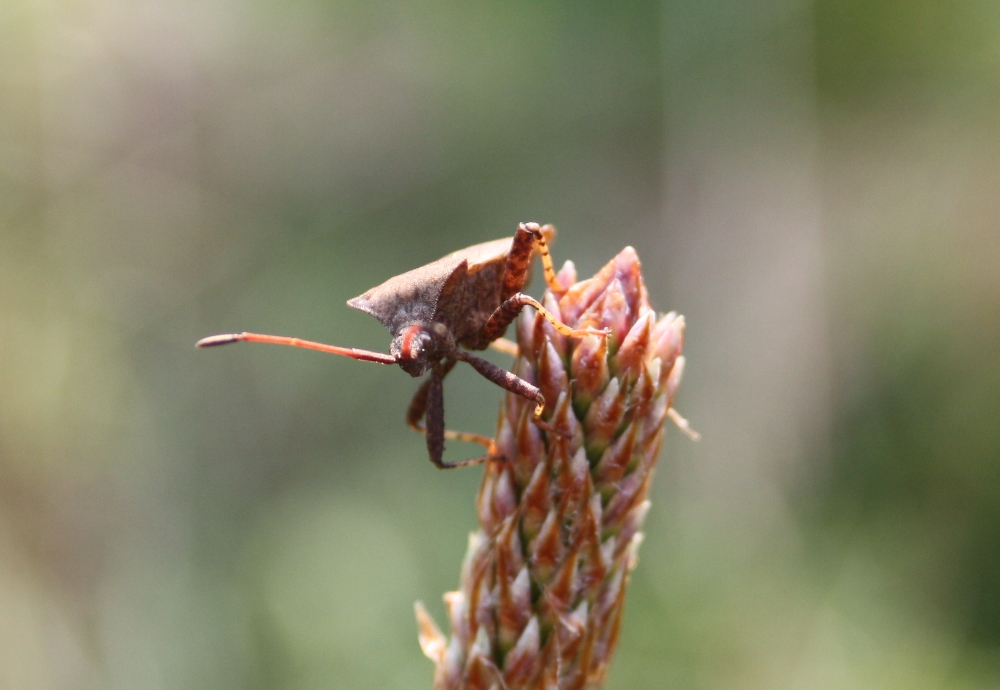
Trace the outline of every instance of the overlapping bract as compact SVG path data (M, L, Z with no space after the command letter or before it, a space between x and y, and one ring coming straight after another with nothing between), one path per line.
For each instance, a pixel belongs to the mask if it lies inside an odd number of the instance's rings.
M601 687L617 641L627 583L642 537L640 529L650 505L647 496L668 413L682 373L684 318L673 313L657 318L649 305L637 255L629 246L589 280L577 282L573 265L569 261L558 275L565 292L545 295L543 305L571 327L611 328L609 339L589 336L581 340L567 339L534 313L523 313L516 329L520 353L513 367L516 374L540 387L547 401L546 420L562 433L543 433L531 420L533 403L508 393L501 408L496 445L507 461L488 464L477 501L480 530L472 535L462 568L460 589L445 595L452 633L448 641L418 602L417 609L421 647L435 663L434 690L545 689L575 690Z

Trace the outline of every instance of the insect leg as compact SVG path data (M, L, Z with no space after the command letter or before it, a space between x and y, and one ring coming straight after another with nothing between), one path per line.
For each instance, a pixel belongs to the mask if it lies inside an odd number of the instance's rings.
M455 360L448 360L445 364L434 370L418 389L411 400L406 417L407 424L416 431L427 434L427 442L430 458L439 468L450 468L477 464L487 460L503 458L495 453L479 458L451 463L442 462L444 439L458 440L477 443L487 448L489 452L495 449L492 439L482 435L466 432L458 432L444 429L443 412L443 379L455 364ZM427 427L420 422L426 415Z
M443 375L437 370L433 370L428 381L425 412L426 422L426 442L430 459L438 468L443 468L444 464L442 459L444 447L444 420L443 397Z
M544 235L554 236L554 228L547 226L543 229L536 223L520 223L516 232L507 257L501 293L501 302L522 290L527 280L527 275L534 252L537 250L541 255L546 282L552 290L561 293L565 289L558 283Z
M503 388L536 403L531 420L539 427L549 432L562 434L562 432L556 429L542 419L546 403L545 399L538 388L510 372L498 366L459 349L455 354L457 358L468 363L486 378Z
M555 228L551 225L545 225L540 228L535 236L535 240L536 246L541 258L545 280L550 289L555 293L561 293L565 292L565 287L558 282L552 259L548 247L547 238L551 238L555 236ZM531 226L538 227L537 224L532 223L528 225L530 231Z
M517 343L506 338L498 338L491 341L489 347L497 351L512 357L517 357L520 353L519 347Z
M535 243L535 234L522 222L517 229L507 256L500 297L501 303L522 289L526 282ZM537 224L533 224L537 229Z
M533 307L561 333L566 336L579 338L584 336L593 335L606 337L611 331L592 328L574 329L558 320L552 313L547 310L535 299L522 293L516 293L501 304L490 317L483 328L483 337L487 340L493 340L499 337L520 312L523 307L529 305Z
M411 429L420 433L428 433L422 421L428 411L428 396L433 377L428 377L418 389L411 400L407 411L406 422ZM494 440L484 435L468 432L463 432L444 429L444 439L465 441L479 444L487 448L491 448Z

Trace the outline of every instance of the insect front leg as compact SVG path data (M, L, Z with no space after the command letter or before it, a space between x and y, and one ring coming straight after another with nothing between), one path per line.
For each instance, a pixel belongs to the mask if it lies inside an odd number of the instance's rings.
M545 399L538 388L510 372L500 367L459 349L455 356L471 365L483 376L503 388L511 392L533 401L536 405L531 420L539 427L551 433L566 435L563 431L556 429L542 419L546 403Z
M457 432L444 429L443 389L443 379L453 367L456 360L452 359L435 368L414 394L407 411L406 422L414 430L426 434L428 451L431 461L439 468L446 469L477 464L490 460L502 459L503 457L492 452L485 456L467 460L448 463L443 461L444 439L472 442L482 445L490 451L494 450L493 440L485 436L468 432ZM426 428L421 422L426 416Z
M406 417L406 423L412 429L420 433L428 433L422 421L428 411L428 399L433 377L428 377L418 389L411 400ZM490 437L472 432L463 432L444 429L444 438L450 440L457 440L475 443L491 449L494 443Z
M593 328L575 329L561 322L535 299L522 293L517 293L507 299L497 308L484 325L482 335L484 340L491 341L501 336L510 324L518 315L524 306L532 306L560 332L565 336L579 338L591 335L606 337L611 333L609 329L602 330Z

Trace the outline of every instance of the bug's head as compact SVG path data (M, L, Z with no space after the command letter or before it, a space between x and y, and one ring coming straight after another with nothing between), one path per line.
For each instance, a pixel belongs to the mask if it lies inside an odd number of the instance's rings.
M402 328L393 340L389 350L402 369L414 377L420 376L424 373L440 359L431 330L420 324L414 324Z

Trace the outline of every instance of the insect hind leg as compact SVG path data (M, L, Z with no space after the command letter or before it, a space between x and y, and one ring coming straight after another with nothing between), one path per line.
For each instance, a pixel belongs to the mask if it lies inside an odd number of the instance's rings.
M527 276L531 261L536 251L540 254L546 282L553 292L561 293L565 291L557 279L546 238L554 237L555 231L551 224L541 227L536 223L520 223L513 239L507 257L500 297L502 302L508 299L522 289L527 281Z
M536 247L540 255L543 268L544 276L547 286L556 294L565 292L566 288L558 281L557 276L548 246L548 239L555 237L555 228L551 225L546 225L539 228L536 223L528 223L528 229L533 230L532 226L538 230L536 234L533 231Z

